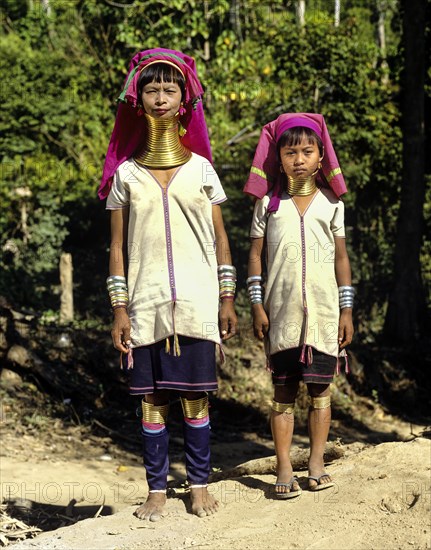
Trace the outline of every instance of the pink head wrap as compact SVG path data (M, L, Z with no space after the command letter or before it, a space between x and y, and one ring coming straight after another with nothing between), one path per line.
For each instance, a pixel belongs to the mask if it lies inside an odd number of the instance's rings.
M282 134L290 128L301 126L306 127L314 131L321 139L325 150L322 162L322 167L317 176L319 182L325 186L329 186L338 197L347 192L345 183L323 116L315 113L288 113L279 116L276 120L272 121L264 126L257 146L249 177L244 188L244 192L260 199L273 187L273 193L268 208L269 212L277 211L282 191L282 175L279 169L280 163L277 157L276 145Z
M138 82L141 70L146 66L157 61L175 65L185 77L186 91L184 102L184 111L180 116L181 125L187 130L186 134L181 138L182 144L193 152L207 158L212 164L212 157L208 134L201 99L203 89L197 75L194 59L178 51L160 48L140 52L133 57L130 64L128 73L123 90L119 97L120 103L104 164L103 173L98 193L100 199L106 198L109 193L112 183L112 178L120 164L132 156L140 145L145 134L145 118L142 111L139 107L138 88Z

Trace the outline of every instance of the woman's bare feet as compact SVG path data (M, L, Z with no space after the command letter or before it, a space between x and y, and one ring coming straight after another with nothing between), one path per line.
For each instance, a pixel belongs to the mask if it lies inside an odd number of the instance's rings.
M190 487L190 497L191 501L192 513L200 517L204 517L209 516L213 514L218 511L219 503L208 491L207 487L195 487L197 488Z
M164 511L164 507L166 503L166 493L150 493L145 503L135 510L134 515L140 519L144 520L153 521L153 522L158 521L165 515Z

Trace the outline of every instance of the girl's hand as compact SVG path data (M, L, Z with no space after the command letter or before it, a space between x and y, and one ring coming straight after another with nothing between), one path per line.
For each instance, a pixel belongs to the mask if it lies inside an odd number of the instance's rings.
M114 310L114 316L113 327L111 332L114 348L124 353L128 352L131 343L130 334L131 326L129 317L125 308L118 308Z
M237 318L232 300L222 300L219 313L219 325L221 337L223 341L228 340L236 334L237 328Z
M350 344L352 340L354 331L352 319L352 308L345 308L341 310L339 322L338 338L339 348L340 350L344 348Z
M262 305L263 304L255 304L252 306L253 324L254 336L262 341L267 334L269 329L269 321L266 313Z

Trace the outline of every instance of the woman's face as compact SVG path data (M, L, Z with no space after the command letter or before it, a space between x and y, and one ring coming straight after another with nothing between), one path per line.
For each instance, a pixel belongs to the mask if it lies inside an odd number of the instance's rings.
M161 82L159 83L154 81L144 85L142 92L142 102L145 112L149 115L155 118L171 118L175 116L179 110L181 102L181 90L177 83L169 82Z
M320 155L318 146L316 142L310 143L308 138L304 137L300 143L296 145L285 145L280 148L280 159L283 169L287 176L295 178L301 178L310 176L316 171L318 164L322 159Z

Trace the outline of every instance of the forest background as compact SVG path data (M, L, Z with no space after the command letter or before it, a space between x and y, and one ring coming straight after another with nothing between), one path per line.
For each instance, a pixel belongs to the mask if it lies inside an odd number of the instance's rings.
M355 348L375 351L390 346L399 353L402 372L417 372L416 357L429 358L429 295L431 284L431 191L430 132L431 78L430 1L360 0L208 0L147 0L128 2L81 0L2 0L0 51L2 120L0 126L0 273L0 295L15 309L35 316L40 324L57 328L59 321L60 287L58 270L61 252L70 252L73 258L75 317L69 328L108 332L111 317L105 287L108 265L109 217L96 194L119 95L130 60L137 51L155 47L175 48L195 57L205 92L204 102L216 168L230 200L222 207L239 276L238 310L244 326L251 322L244 290L252 202L242 193L262 125L286 111L319 112L324 114L350 192L345 196L348 244L357 296L355 310Z
M159 538L161 547L188 547L200 540L205 547L297 547L429 548L429 451L431 396L430 294L431 286L431 0L0 0L0 418L2 483L0 489L0 543L21 537L7 527L18 524L4 516L22 519L22 538L36 534L29 525L48 531L91 517L120 504L128 507L124 514L81 523L53 535L52 548L74 539L68 548L121 546ZM287 513L265 498L259 501L259 523L254 497L235 499L214 522L196 525L183 515L183 500L170 499L171 519L156 531L137 528L129 509L144 498L137 409L110 338L111 313L105 284L110 240L109 215L96 193L128 63L137 51L155 47L178 49L194 57L205 89L204 103L215 165L229 198L222 208L239 277L237 304L241 333L225 345L227 362L218 365L219 392L211 396L212 458L215 474L225 474L230 486L265 494L273 482L273 469L236 479L229 467L274 453L268 419L271 385L263 348L253 337L245 284L252 202L243 192L262 125L286 111L316 111L324 114L347 183L346 206L347 241L357 295L354 309L355 337L349 349L350 374L337 376L332 388L331 444L341 439L344 458L331 468L340 489L335 500L304 499ZM169 421L172 484L179 488L184 482L181 406L173 401ZM62 320L59 263L69 253L73 261L74 320ZM307 444L307 395L302 386L295 410L295 448L304 452ZM97 482L104 499L84 498L84 488ZM424 487L424 497L408 500L405 487ZM47 488L60 488L61 502L47 496ZM39 548L49 547L42 533ZM76 486L75 498L64 488ZM305 514L312 522L304 531ZM136 493L130 500L130 481Z

